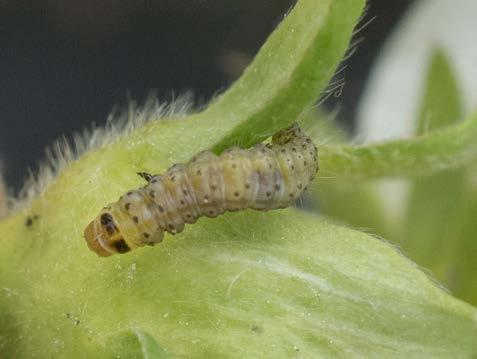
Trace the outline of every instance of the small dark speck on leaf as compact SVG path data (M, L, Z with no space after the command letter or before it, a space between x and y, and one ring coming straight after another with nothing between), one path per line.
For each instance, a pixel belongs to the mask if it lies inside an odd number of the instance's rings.
M38 221L39 216L35 214L36 215L30 215L26 217L25 222L25 226L27 227L31 227L34 223L37 219Z
M251 327L251 331L255 333L263 333L263 328L257 325L252 325Z

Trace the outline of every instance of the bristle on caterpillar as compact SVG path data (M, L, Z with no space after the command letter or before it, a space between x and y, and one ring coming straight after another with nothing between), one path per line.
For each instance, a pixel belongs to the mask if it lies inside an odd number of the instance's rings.
M225 151L219 156L209 151L204 151L196 155L187 164L175 164L163 175L151 175L143 172L137 173L149 183L140 189L128 191L117 202L107 205L85 229L84 236L90 249L100 256L109 256L115 253L126 253L133 249L147 245L154 245L162 241L165 231L174 234L180 233L186 223L194 223L202 216L215 217L227 211L234 211L247 209L266 210L284 208L292 204L314 178L318 169L318 157L316 145L303 132L297 123L273 135L270 145L259 144L249 149L234 147Z

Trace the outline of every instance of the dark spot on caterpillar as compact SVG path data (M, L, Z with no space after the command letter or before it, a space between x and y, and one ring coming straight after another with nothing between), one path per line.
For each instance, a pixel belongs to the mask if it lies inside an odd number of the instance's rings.
M169 229L173 231L175 229L174 225L170 224L168 225Z
M311 143L312 142L310 138L306 138L306 142L309 143Z
M191 218L192 216L189 214L186 215L187 218Z
M311 156L313 156L313 152L310 151L309 154Z
M285 149L281 149L281 150L282 153L286 153L286 150Z
M237 167L235 163L232 163L232 168L236 169L235 168Z
M293 147L292 150L294 152L296 152L297 148L296 150L296 147Z
M188 194L188 191L185 189L183 189L182 192L185 196L186 195Z
M304 161L303 164L305 166L307 166L307 161Z
M294 170L295 168L295 166L293 165L291 165L291 170Z
M155 198L155 191L152 191L152 189L149 193L150 197Z
M266 196L269 197L271 196L271 192L266 192Z
M116 231L117 229L113 222L112 222L108 225L104 226L106 230L109 235L113 235Z
M170 179L173 183L174 182L176 178L175 176L171 176Z
M212 185L210 186L211 190L215 191L217 188L217 186L216 185Z
M185 204L184 200L181 199L180 202L181 205L184 205Z
M248 183L246 183L245 186L246 189L250 189L250 184Z
M234 196L237 197L241 196L240 195L240 194L237 190L235 193L234 191Z
M294 193L290 193L289 196L291 198L295 197L294 196Z
M202 173L200 169L198 170L197 170L196 174L199 175L203 174Z
M302 189L302 185L301 183L298 185L298 189Z
M143 235L145 238L149 238L150 236L150 234L146 232L144 232Z
M125 209L128 211L130 209L131 203L126 203L125 205Z
M135 223L137 224L139 221L138 217L137 216L133 216L132 218Z
M128 246L123 238L120 238L112 243L113 246L118 253L126 253L130 251L130 247Z
M306 146L308 145L304 144L302 145L303 149L306 149L308 147Z
M272 165L273 164L269 163L269 169L272 169Z
M204 195L203 199L205 203L207 203L209 199L210 198L206 195Z
M279 184L276 184L275 187L276 191L279 191L280 189L281 188Z
M151 180L151 183L157 183L158 181L159 180L155 178Z
M215 212L212 210L210 210L209 213L210 215L214 215Z
M108 213L105 213L101 216L100 220L102 225L107 225L113 221L113 220L112 216Z
M163 213L164 212L164 208L160 205L157 206L157 207L160 212Z
M134 193L131 191L130 191L126 193L128 194L126 195L130 196Z

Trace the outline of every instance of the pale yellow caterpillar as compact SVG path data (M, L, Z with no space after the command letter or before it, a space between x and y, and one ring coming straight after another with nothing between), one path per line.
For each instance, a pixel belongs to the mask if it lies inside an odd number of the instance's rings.
M105 207L100 213L85 229L84 236L90 249L102 256L109 256L115 253L126 253L133 249L146 245L154 245L162 241L165 231L174 234L181 232L186 223L195 223L200 216L215 217L227 211L234 211L247 209L264 210L284 208L292 204L314 178L318 169L317 147L303 132L298 125L294 124L274 135L270 145L259 144L249 149L234 147L225 151L219 156L209 151L200 152L186 164L175 164L162 175L139 174L149 182L146 186L126 193L116 202Z

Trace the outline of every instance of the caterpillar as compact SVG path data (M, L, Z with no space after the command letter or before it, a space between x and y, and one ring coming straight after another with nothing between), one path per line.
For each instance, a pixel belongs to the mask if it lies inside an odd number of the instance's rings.
M251 209L263 211L288 207L303 192L314 178L319 167L317 148L310 138L306 136L297 123L273 135L270 145L259 144L249 149L234 147L226 150L219 156L209 151L204 151L196 155L187 164L175 164L162 175L152 175L145 173L137 173L148 182L144 187L126 193L116 202L104 207L97 217L85 228L84 237L91 250L104 257L117 253L126 253L133 249L147 245L154 245L162 241L165 231L174 234L180 233L186 223L195 223L201 216L216 217L224 212Z

